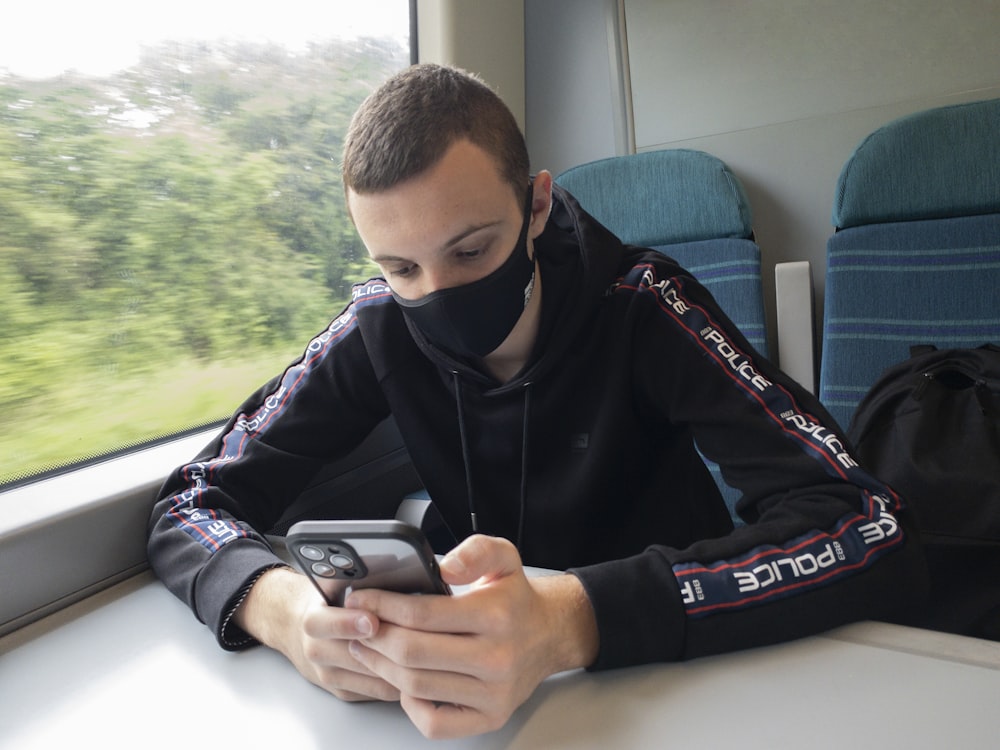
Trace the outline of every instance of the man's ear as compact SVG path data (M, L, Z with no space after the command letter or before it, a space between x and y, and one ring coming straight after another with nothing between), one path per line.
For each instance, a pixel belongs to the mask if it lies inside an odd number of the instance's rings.
M552 193L553 179L551 173L546 170L542 170L534 177L531 210L531 219L529 224L527 236L532 240L541 234L545 227L552 207Z

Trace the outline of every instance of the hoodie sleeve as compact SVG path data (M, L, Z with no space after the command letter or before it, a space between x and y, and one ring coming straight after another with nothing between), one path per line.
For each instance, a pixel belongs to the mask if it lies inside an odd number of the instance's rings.
M166 481L151 514L147 551L152 568L168 589L191 607L197 617L211 628L223 648L238 649L254 642L228 621L256 579L267 569L283 565L259 530L270 528L316 473L331 460L341 456L357 445L388 412L369 361L356 318L356 305L351 305L328 329L309 342L303 357L245 401L214 441L191 462L176 469Z
M702 286L668 262L638 266L618 285L615 294L634 294L635 348L635 387L640 399L676 424L688 425L700 451L719 464L727 483L743 492L736 509L745 523L723 538L701 540L684 549L655 545L636 557L574 570L594 603L601 634L601 650L594 669L682 659L789 640L857 620L882 616L921 597L925 584L922 556L908 524L903 498L860 468L842 431L815 398L754 351Z

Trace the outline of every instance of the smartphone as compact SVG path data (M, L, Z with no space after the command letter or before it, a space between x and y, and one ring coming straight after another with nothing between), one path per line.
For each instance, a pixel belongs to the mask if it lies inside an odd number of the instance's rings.
M333 606L342 606L347 595L352 589L377 588L411 594L451 594L450 588L442 581L437 561L432 549L422 531L413 525L397 520L346 521L304 521L294 524L287 533L286 544L299 568L309 577L328 603Z

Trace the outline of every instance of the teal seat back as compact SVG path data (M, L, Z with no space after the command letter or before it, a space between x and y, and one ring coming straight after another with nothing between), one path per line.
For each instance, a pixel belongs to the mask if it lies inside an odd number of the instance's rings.
M831 217L836 230L828 242L823 333L819 396L822 402L846 430L858 403L885 368L908 357L911 345L932 344L940 348L971 347L1000 340L1000 99L926 110L888 123L864 139L841 170Z
M768 353L760 251L753 239L752 214L743 186L723 161L705 152L683 149L668 149L600 160L574 167L557 176L556 182L571 193L589 213L627 244L653 248L675 259L705 285L754 348L766 357Z

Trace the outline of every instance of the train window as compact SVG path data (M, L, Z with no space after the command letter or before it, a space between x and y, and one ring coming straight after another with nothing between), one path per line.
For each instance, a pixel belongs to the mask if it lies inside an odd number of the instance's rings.
M247 394L283 368L347 301L351 284L375 272L345 213L339 170L341 142L351 115L368 91L410 61L411 0L288 0L278 5L250 0L178 0L155 7L116 0L37 0L16 5L0 28L0 423L0 485L10 486L53 471L226 418Z

